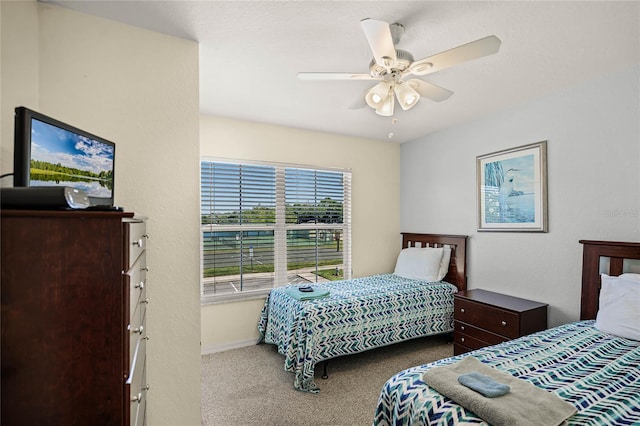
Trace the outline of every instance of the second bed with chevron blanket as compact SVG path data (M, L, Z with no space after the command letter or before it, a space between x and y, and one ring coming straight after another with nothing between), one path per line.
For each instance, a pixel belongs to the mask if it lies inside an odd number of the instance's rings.
M385 274L328 283L316 286L329 291L328 296L312 300L298 300L290 295L291 286L273 289L265 301L258 326L262 341L277 345L279 353L285 356L285 370L295 373L294 387L299 390L318 393L318 388L314 380L315 366L318 362L418 337L451 332L453 328L453 296L458 290L455 286L446 282L431 282L404 278L394 274Z
M640 342L603 333L594 328L594 321L588 320L564 325L466 354L411 368L395 375L385 384L380 395L373 425L487 425L482 420L466 409L427 386L423 380L423 373L433 367L451 364L467 356L473 356L488 365L531 383L556 395L576 407L579 411L567 420L567 425L640 425Z

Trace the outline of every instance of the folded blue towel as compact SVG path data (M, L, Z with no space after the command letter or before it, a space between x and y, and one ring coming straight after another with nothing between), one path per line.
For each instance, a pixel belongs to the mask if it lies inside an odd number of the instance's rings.
M463 385L481 394L486 397L491 398L498 397L504 395L510 391L510 387L500 383L485 375L475 372L471 372L458 376L458 382Z
M285 292L292 297L300 301L311 300L320 298L325 297L329 295L329 290L317 287L313 286L315 287L311 287L312 291L302 291L297 287L289 287L285 289Z

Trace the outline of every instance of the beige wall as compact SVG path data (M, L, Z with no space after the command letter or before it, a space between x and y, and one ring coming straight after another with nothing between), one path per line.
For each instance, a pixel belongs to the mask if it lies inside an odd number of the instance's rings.
M148 345L147 376L151 388L148 405L148 425L197 425L201 424L200 403L200 312L199 289L199 174L198 47L196 43L162 35L42 3L2 1L2 17L2 164L2 174L12 171L13 139L13 108L24 105L116 142L116 172L115 193L116 203L131 211L149 216L148 229L151 238L148 256L150 268L148 294L151 301L147 313L147 323L151 339Z
M38 101L39 74L38 57L38 31L32 30L38 26L38 9L36 1L24 1L20 2L2 2L1 13L2 19L0 27L1 48L0 75L0 129L0 169L4 174L13 171L13 120L14 108L18 105L14 100L37 110L39 106ZM2 186L12 186L12 178L6 178L1 181Z
M549 304L549 325L554 326L579 319L581 282L582 246L578 240L638 241L640 237L638 218L640 214L640 110L640 66L634 66L519 105L498 113L402 145L401 198L401 225L416 231L448 232L468 235L468 287L500 292ZM547 139L548 211L549 233L500 232L477 232L476 157L485 154ZM455 165L455 173L451 173L451 165Z
M200 151L201 156L234 159L243 159L330 167L349 168L352 172L352 264L354 277L379 273L392 272L400 246L399 208L400 144L369 140L208 116L203 116L201 120ZM257 322L263 303L261 299L233 303L206 305L202 309L202 347L204 353L254 341L258 337Z

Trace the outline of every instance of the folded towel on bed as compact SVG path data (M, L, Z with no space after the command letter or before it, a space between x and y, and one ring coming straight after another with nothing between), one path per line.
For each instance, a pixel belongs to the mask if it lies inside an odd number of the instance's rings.
M463 385L481 394L486 397L491 398L502 396L509 392L510 388L506 385L498 382L487 376L474 371L474 372L463 374L458 377L458 382Z
M285 289L285 292L292 297L296 298L295 299L303 301L316 299L328 296L330 291L319 287L314 286L310 288L313 290L304 292L299 289L299 287L289 287Z
M474 413L488 423L494 426L554 426L562 424L565 420L577 412L576 408L556 395L543 389L537 387L526 381L515 377L484 364L472 356L468 356L453 364L431 368L424 373L423 380L432 388ZM498 398L488 398L460 384L456 378L469 372L477 372L510 387L510 392Z

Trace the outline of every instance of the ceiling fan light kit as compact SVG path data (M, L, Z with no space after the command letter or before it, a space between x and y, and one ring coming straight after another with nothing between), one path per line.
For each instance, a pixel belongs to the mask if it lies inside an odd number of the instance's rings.
M395 86L394 90L399 103L403 110L407 110L411 108L417 104L420 99L420 94L407 82L399 81Z
M392 92L390 92L388 96L384 99L379 107L375 109L376 113L382 116L392 116L394 113L394 106L395 104Z
M489 36L416 61L411 53L395 48L404 32L404 28L400 23L389 24L383 21L366 18L360 22L374 57L369 66L369 74L349 73L297 73L300 80L378 80L380 81L365 93L366 104L378 114L384 116L393 116L396 97L403 110L408 110L416 106L422 97L439 103L449 98L453 92L421 79L412 78L406 81L402 78L412 75L422 76L445 69L460 63L497 53L502 42L495 36Z
M379 108L382 104L389 96L390 89L388 83L383 81L379 83L374 86L366 93L365 98L366 103L372 108L375 109Z

